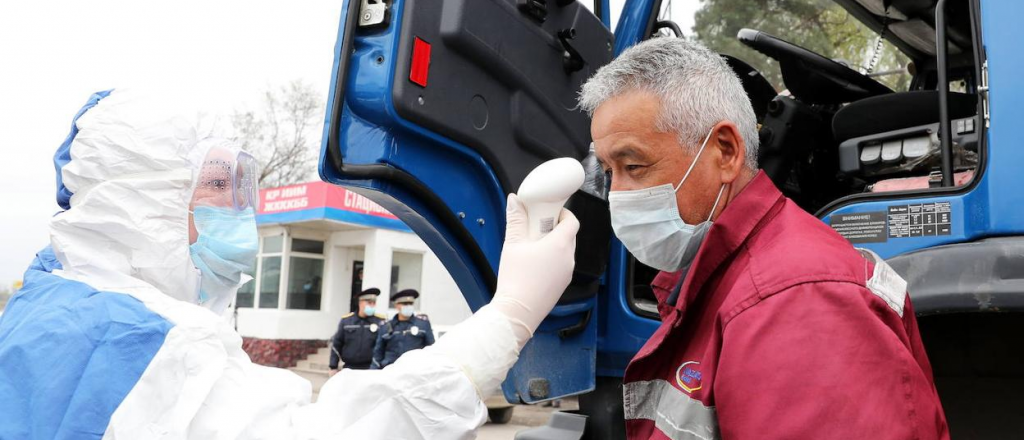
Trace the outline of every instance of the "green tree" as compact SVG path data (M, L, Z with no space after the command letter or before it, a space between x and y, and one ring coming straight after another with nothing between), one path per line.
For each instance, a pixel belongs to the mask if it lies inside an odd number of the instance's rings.
M904 69L909 59L884 39L878 53L879 36L861 23L840 6L829 0L701 0L702 5L695 15L694 35L697 39L720 53L731 55L747 62L757 69L780 91L786 88L777 62L743 45L736 37L741 28L755 29L775 36L827 57L841 62L860 72L866 72L873 57L878 56L872 72L885 72ZM908 74L893 74L875 78L895 90L906 90L910 79Z

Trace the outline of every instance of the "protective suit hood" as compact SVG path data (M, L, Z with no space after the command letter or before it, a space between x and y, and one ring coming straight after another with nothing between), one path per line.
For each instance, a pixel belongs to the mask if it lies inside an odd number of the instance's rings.
M189 204L200 165L210 148L231 143L217 130L214 118L196 111L197 105L182 102L180 95L167 97L121 89L95 94L75 118L71 132L54 157L58 186L57 201L65 210L55 215L50 222L51 245L64 270L61 276L86 283L98 289L130 293L153 288L176 299L196 303L198 274L189 254Z

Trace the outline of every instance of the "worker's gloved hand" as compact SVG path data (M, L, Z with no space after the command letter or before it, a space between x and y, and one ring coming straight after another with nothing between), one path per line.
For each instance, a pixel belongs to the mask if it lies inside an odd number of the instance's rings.
M574 258L579 223L575 216L563 208L557 226L547 235L536 241L530 241L529 236L527 211L516 194L510 194L507 203L507 230L501 257L496 291L491 305L511 322L520 349L527 342L541 322L552 309L570 282L575 263Z

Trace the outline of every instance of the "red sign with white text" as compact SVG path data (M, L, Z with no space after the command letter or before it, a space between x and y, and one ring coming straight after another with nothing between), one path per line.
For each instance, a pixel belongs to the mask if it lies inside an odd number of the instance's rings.
M361 195L339 186L329 184L325 182L310 182L282 187L264 189L260 191L260 199L259 214L270 214L328 207L363 214L392 219L398 218L376 203Z

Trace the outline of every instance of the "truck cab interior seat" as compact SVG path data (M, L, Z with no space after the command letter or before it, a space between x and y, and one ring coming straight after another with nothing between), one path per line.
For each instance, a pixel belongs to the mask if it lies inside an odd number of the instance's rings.
M839 146L839 170L843 175L861 180L867 184L865 190L875 192L929 188L940 157L939 123L940 119L939 93L935 90L924 90L880 95L856 101L838 110L832 120L832 133ZM954 153L955 180L969 179L973 173L967 174L976 161L978 123L976 95L950 92L948 104Z
M939 93L935 90L923 90L879 95L850 103L837 112L832 120L833 134L837 142L865 136L935 123L939 123ZM959 93L949 93L950 120L966 118L975 115L977 102L975 95Z

